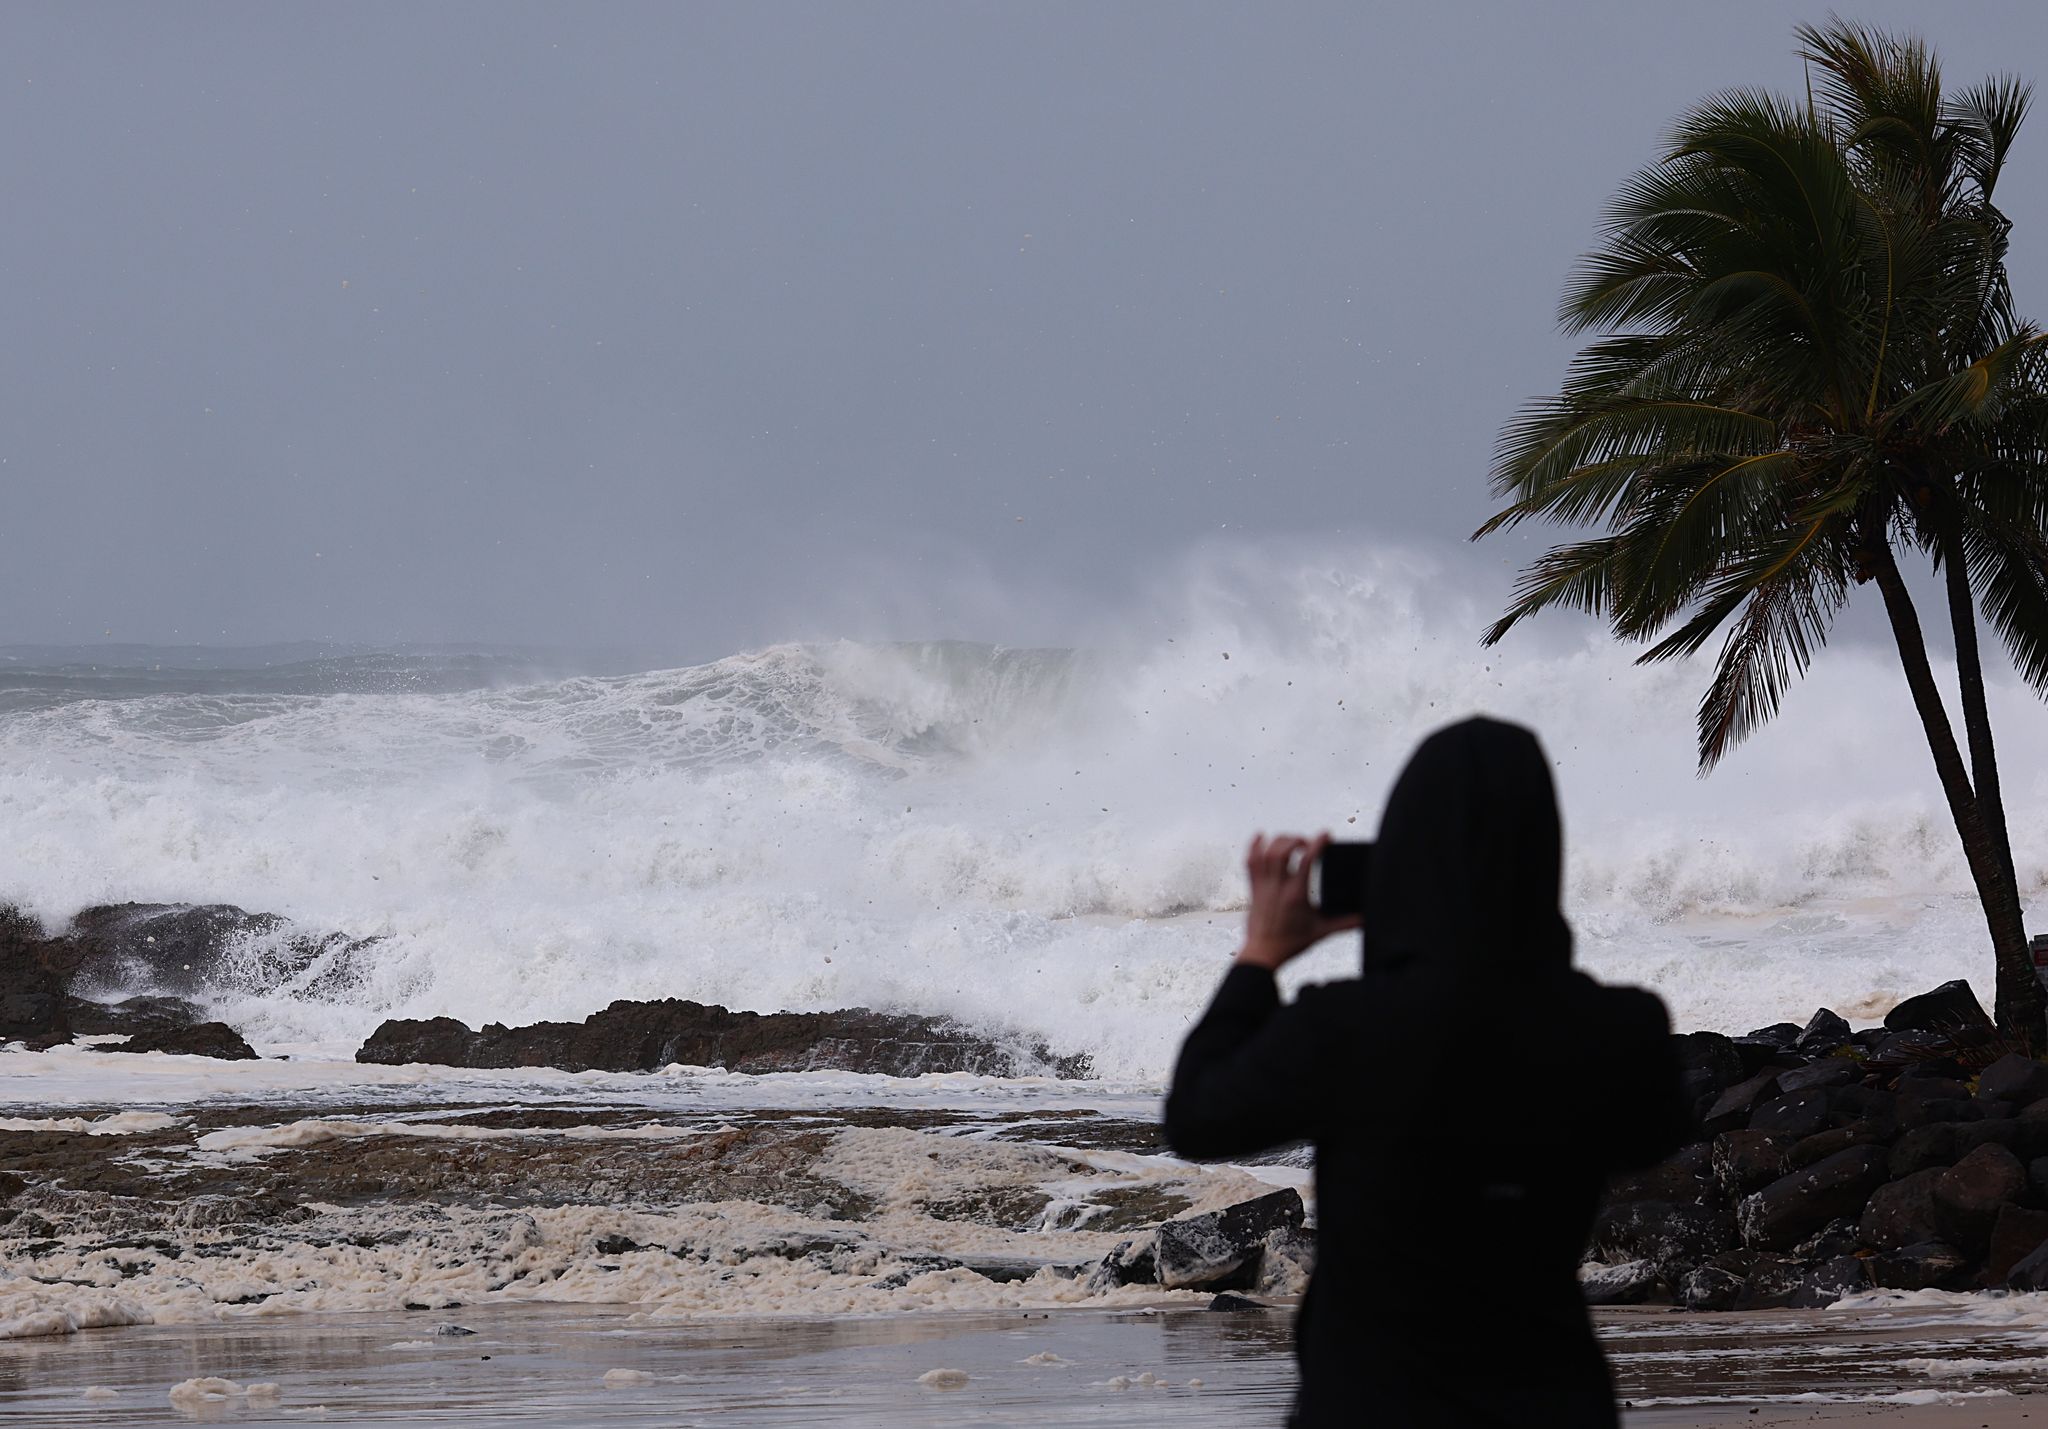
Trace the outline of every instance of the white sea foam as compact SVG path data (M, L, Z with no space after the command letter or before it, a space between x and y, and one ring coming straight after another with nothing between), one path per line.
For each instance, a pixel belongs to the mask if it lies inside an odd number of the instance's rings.
M651 1123L633 1126L576 1126L556 1128L478 1126L459 1123L322 1119L302 1119L278 1126L228 1128L204 1134L195 1143L201 1151L265 1152L313 1146L335 1141L375 1136L392 1136L444 1140L489 1140L556 1136L573 1140L669 1140L704 1134L707 1128L686 1128Z
M1420 733L1474 709L1532 722L1554 754L1570 831L1570 901L1585 964L1665 993L1680 1024L1741 1029L1825 1003L1858 1017L1949 976L1989 976L1982 925L1902 682L1884 651L1829 649L1773 726L1705 781L1694 778L1690 730L1705 671L1696 663L1639 670L1601 640L1561 652L1527 640L1485 652L1473 640L1486 615L1432 589L1425 567L1361 552L1307 568L1214 563L1083 656L949 646L780 646L685 670L465 693L192 694L66 703L0 715L0 891L54 920L105 899L228 901L381 942L354 960L285 972L276 939L242 948L243 989L215 1005L259 1042L354 1042L385 1015L455 1015L472 1023L584 1016L612 997L689 996L745 1009L900 1006L1040 1035L1116 1077L1158 1079L1235 939L1242 891L1237 852L1254 827L1372 832L1387 785ZM2048 877L2048 723L2032 695L2006 681L1992 690L2024 894L2038 900ZM1303 961L1297 978L1341 974L1355 953L1337 946Z
M0 1131L81 1133L98 1136L126 1135L158 1131L180 1124L180 1118L165 1113L147 1112L121 1112L93 1119L75 1117L65 1118L28 1118L14 1117L0 1118Z

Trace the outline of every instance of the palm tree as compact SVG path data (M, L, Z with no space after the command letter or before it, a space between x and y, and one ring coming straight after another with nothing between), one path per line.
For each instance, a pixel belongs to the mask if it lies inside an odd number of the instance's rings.
M1936 56L1922 43L1838 21L1798 29L1810 85L1803 102L1748 89L1712 96L1680 119L1661 158L1631 178L1612 203L1597 249L1581 262L1560 307L1567 332L1600 334L1575 357L1560 393L1530 404L1501 435L1494 490L1509 501L1474 538L1536 518L1605 531L1549 550L1522 573L1509 608L1483 637L1491 645L1527 616L1559 604L1603 617L1621 639L1650 642L1642 663L1691 655L1726 628L1697 717L1703 774L1774 713L1858 585L1876 582L1996 951L1998 1022L2032 1046L2043 1036L2043 992L2031 968L1986 703L1977 618L1980 610L2029 684L2048 692L2048 356L2042 333L2014 313L2005 267L2009 222L1993 203L1994 187L2029 104L2030 87L2004 78L1945 95ZM1959 670L1964 747L1959 747L1899 560L1918 553L1941 575Z

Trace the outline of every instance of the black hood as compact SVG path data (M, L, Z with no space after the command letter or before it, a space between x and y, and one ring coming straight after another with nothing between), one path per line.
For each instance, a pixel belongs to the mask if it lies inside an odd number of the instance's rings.
M1411 978L1444 994L1485 1000L1490 991L1514 992L1554 978L1570 966L1571 934L1561 912L1562 833L1549 762L1534 734L1524 727L1485 718L1472 718L1438 731L1423 742L1398 778L1384 812L1369 876L1364 931L1364 958L1367 974Z

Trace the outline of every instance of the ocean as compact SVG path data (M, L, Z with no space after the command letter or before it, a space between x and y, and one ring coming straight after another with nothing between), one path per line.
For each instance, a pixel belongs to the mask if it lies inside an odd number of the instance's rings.
M1641 668L1601 637L1477 645L1481 619L1423 565L1366 557L1217 575L1074 649L825 640L752 649L683 668L577 673L543 653L472 648L0 649L0 895L54 923L104 901L221 902L284 915L300 928L380 940L344 979L265 974L263 945L242 950L251 976L208 995L253 1042L346 1055L384 1017L450 1015L471 1023L583 1017L615 998L687 997L755 1011L865 1006L941 1014L1092 1056L1102 1076L1156 1083L1235 945L1243 899L1239 855L1253 830L1297 829L1368 838L1403 757L1433 727L1476 711L1532 724L1552 754L1567 824L1568 904L1583 966L1663 994L1678 1025L1738 1032L1829 1006L1858 1021L1951 976L1990 996L1989 944L1901 677L1885 649L1826 650L1777 723L1704 779L1695 774L1691 729L1704 663ZM2048 879L2048 711L2010 679L1992 690L2024 897L2037 902ZM1289 969L1293 981L1344 975L1357 956L1345 940Z

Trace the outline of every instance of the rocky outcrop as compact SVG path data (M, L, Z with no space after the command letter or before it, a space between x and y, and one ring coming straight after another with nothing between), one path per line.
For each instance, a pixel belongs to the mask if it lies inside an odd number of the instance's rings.
M297 995L317 998L344 990L361 975L361 954L377 941L301 929L277 914L246 911L236 906L126 903L88 908L74 918L68 936L80 948L74 983L79 990L142 992L187 997L227 984L258 994L288 987Z
M1088 1274L1086 1285L1093 1292L1138 1284L1219 1292L1250 1290L1261 1295L1283 1296L1300 1294L1314 1268L1314 1233L1305 1227L1305 1206L1299 1194L1290 1187L1218 1210L1168 1219L1144 1235L1118 1243Z
M47 938L39 922L13 907L0 906L0 1042L23 1041L37 1047L68 1040L73 1034L70 1017L68 950L60 942Z
M217 1020L183 1026L156 1028L134 1034L125 1043L108 1045L100 1050L121 1053L161 1052L168 1054L202 1056L230 1060L255 1060L258 1055L234 1029Z
M857 1009L811 1013L753 1013L679 999L616 1002L581 1022L543 1022L516 1028L491 1023L476 1031L451 1018L389 1020L382 1024L355 1054L358 1062L384 1064L424 1063L481 1068L548 1066L565 1070L649 1071L673 1064L715 1066L748 1073L829 1070L908 1076L937 1072L1013 1075L1041 1072L1070 1077L1087 1075L1086 1058L1055 1058L1042 1048L1005 1045L939 1019Z
M1673 1039L1699 1128L1695 1140L1661 1166L1615 1180L1594 1226L1581 1282L1589 1301L1613 1304L1657 1299L1700 1310L1819 1305L1872 1286L1903 1289L2048 1288L2048 1064L2015 1052L1999 1036L1967 983L1953 982L1900 1003L1878 1028L1856 1031L1830 1010L1730 1039L1697 1033Z

